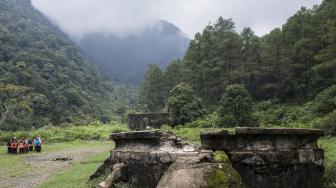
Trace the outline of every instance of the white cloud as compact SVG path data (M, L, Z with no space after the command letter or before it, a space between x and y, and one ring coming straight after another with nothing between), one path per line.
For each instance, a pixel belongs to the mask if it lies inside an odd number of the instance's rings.
M110 31L118 33L131 32L149 20L162 19L173 23L179 27L191 37L197 32L202 30L210 21L213 22L220 16L227 18L233 18L237 26L238 32L244 27L251 27L258 35L262 35L268 32L275 27L279 27L292 15L303 6L310 8L314 5L321 3L322 0L32 0L34 6L59 24L62 29L71 35L76 36L80 36L86 33L96 31Z

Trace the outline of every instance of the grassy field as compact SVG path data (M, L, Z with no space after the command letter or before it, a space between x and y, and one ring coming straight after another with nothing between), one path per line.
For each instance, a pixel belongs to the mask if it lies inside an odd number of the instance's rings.
M47 156L53 153L65 153L68 151L85 149L90 148L104 151L96 154L91 154L83 153L88 156L81 156L84 158L78 161L74 161L68 168L53 172L52 175L41 187L83 187L88 182L88 178L94 171L103 161L107 157L109 152L114 146L112 142L84 141L75 141L71 142L67 142L50 144L44 144L43 147L42 153L38 154L34 152L31 152L27 154L17 155L7 155L5 146L0 152L0 183L12 179L26 176L34 170L36 170L34 165L26 160L29 158ZM77 184L81 186L72 186Z
M103 160L106 159L106 153L99 153L101 154L94 155L87 158L82 161L76 163L71 167L62 171L55 173L55 175L40 186L38 187L41 188L76 188L74 187L86 188L95 187L93 182L89 182L89 176L94 172L97 167L101 165Z

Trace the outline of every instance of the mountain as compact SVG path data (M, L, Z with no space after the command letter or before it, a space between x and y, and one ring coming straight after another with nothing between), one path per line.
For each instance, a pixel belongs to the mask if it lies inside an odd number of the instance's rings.
M108 114L124 105L128 105L127 92L127 88L119 83L104 80L98 71L92 66L81 52L62 31L56 27L37 10L32 6L30 0L0 0L0 130L12 130L36 128L50 124L55 125L59 125L65 123L71 123L82 124L95 119L102 115Z
M120 35L115 33L99 32L91 33L84 36L77 41L78 46L89 56L92 61L99 66L103 73L109 77L115 78L122 81L138 85L142 79L146 68L148 64L157 64L162 68L166 67L170 62L183 56L188 46L189 40L187 36L176 26L164 20L157 20L149 23L137 30L137 32Z

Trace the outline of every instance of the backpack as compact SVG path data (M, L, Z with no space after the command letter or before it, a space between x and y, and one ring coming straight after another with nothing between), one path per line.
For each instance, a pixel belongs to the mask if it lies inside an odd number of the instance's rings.
M39 139L37 139L33 142L35 142L35 146L40 146L41 144L41 143Z

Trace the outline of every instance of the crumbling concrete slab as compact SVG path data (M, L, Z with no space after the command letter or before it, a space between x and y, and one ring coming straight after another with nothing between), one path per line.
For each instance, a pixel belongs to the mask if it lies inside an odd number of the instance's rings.
M238 171L242 178L246 187L251 188L284 188L318 188L322 187L322 179L324 168L324 151L317 146L317 139L323 135L323 131L314 129L290 129L272 128L268 129L260 128L236 128L235 134L230 134L226 131L211 133L205 133L201 134L202 147L206 149L220 150L224 150L232 163L234 168Z

